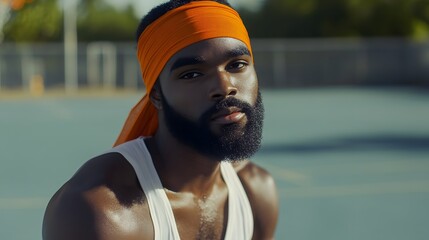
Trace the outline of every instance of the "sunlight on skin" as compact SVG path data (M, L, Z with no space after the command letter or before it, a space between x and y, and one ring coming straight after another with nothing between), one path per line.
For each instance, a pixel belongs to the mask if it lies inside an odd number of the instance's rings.
M139 227L139 222L135 220L135 214L133 214L134 210L130 209L122 209L121 211L117 210L111 211L107 211L106 214L109 219L114 223L115 223L115 226L120 226L124 228L122 232L133 232L138 230L140 226Z

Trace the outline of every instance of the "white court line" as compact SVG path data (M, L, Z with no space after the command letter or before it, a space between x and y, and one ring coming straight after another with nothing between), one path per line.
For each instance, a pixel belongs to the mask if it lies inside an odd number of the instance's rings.
M47 206L49 199L45 198L37 197L22 197L18 198L0 198L0 210L21 209L35 209L44 208Z
M401 182L392 182L380 183L360 184L353 185L335 186L320 186L312 187L290 188L280 188L280 193L282 197L289 198L310 198L331 197L354 196L381 195L379 194L395 194L418 193L429 193L429 181L405 181Z
M292 168L279 166L263 163L263 167L275 178L279 180L282 180L288 183L290 183L298 186L309 185L311 184L311 176L305 174L301 171L297 171L297 170Z
M412 162L404 160L405 161L385 161L354 163L344 163L327 165L319 166L314 166L301 170L312 175L327 175L331 176L336 175L347 175L351 173L368 174L379 174L398 173L421 172L429 172L429 162L418 162L416 161Z
M355 175L382 174L402 173L429 172L429 163L425 162L415 161L411 162L407 161L378 161L376 162L350 163L343 163L318 166L313 166L303 167L299 169L295 167L281 166L273 165L264 163L263 166L269 170L269 171L276 179L284 181L288 183L292 183L298 186L310 186L315 177L325 176L327 175L331 176Z
M49 112L55 117L61 120L69 120L73 118L73 114L72 111L62 104L61 104L57 101L43 101L41 107L45 109Z

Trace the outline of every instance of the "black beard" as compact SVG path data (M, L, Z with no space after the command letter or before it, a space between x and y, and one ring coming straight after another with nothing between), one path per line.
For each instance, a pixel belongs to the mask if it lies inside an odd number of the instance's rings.
M254 107L247 103L233 98L227 98L219 102L202 114L200 118L195 122L188 119L174 109L169 105L161 91L162 104L165 121L167 128L176 139L200 153L218 161L225 160L233 161L247 159L256 153L259 149L261 144L264 114L264 107L262 101L261 93L258 91L257 100ZM235 107L240 108L242 112L246 114L247 122L244 128L237 124L222 125L220 134L216 135L210 128L211 117L216 113L230 107Z

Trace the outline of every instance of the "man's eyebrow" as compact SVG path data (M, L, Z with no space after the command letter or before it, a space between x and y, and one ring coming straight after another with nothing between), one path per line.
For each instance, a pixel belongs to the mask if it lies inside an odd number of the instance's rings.
M232 58L233 58L245 55L250 56L251 56L250 52L247 47L241 46L238 47L227 52L227 57Z
M183 57L185 58L180 58L175 61L172 65L170 72L174 71L175 69L189 65L194 65L201 64L205 63L205 60L200 57Z

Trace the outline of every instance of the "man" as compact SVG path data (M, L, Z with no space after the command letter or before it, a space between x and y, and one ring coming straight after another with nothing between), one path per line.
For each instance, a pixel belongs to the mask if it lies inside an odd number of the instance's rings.
M224 1L203 1L182 0L168 2L153 9L142 21L139 27L137 53L146 87L147 94L132 110L113 149L106 153L90 160L53 196L46 210L42 235L45 240L60 239L222 239L273 239L278 213L278 199L273 179L267 172L247 159L259 149L262 132L263 108L248 34L238 14Z

